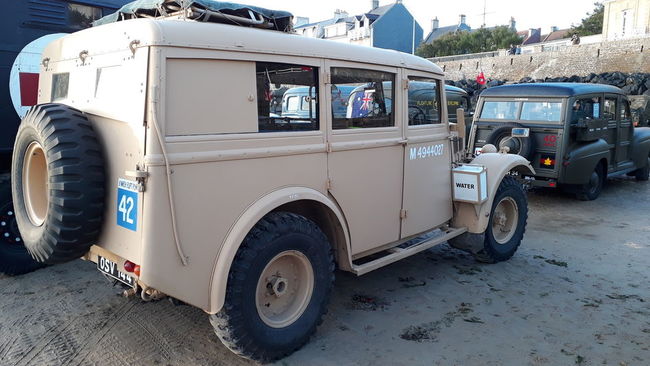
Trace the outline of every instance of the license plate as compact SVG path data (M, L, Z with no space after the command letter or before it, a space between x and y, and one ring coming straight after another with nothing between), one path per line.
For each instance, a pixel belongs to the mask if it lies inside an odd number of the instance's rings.
M131 287L134 287L135 280L130 276L118 270L118 264L99 255L97 265L98 270L104 274L109 276Z

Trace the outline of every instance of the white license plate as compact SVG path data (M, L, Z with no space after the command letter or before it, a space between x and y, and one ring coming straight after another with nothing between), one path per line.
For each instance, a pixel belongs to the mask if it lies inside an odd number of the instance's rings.
M97 266L98 270L104 274L109 276L131 287L134 287L135 281L132 277L118 270L118 264L101 256L98 256Z

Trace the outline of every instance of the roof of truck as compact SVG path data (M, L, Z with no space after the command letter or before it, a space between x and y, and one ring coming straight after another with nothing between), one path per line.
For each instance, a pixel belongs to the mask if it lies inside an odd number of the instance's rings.
M209 23L188 20L167 18L163 19L152 19L140 18L107 24L76 32L50 44L48 53L64 59L77 59L80 51L87 50L89 56L115 51L121 49L127 49L131 41L138 40L137 47L162 46L221 50L312 57L369 63L389 66L410 68L443 75L442 69L424 58L392 50L348 44L332 41L312 38L280 32L233 25ZM58 49L63 55L56 55Z
M614 86L602 84L580 83L527 83L525 84L517 84L498 86L489 88L481 93L480 97L569 97L579 95L598 93L606 93L625 94L622 90Z

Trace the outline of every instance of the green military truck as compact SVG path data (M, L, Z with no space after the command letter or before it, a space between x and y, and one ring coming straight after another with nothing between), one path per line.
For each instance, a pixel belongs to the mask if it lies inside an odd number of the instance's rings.
M480 153L484 145L491 144L500 149L507 147L510 153L520 155L528 159L535 170L533 185L554 188L559 186L575 194L580 200L595 200L599 195L606 178L619 175L633 175L639 180L648 180L650 160L650 128L633 127L629 101L621 89L609 85L570 83L539 83L508 85L490 88L483 92L479 99L469 141L475 155Z

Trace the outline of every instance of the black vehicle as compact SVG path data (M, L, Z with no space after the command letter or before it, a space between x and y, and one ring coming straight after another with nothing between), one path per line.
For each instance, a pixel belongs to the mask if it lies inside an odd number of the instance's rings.
M635 176L639 180L648 180L650 165L650 128L635 128L631 118L629 101L621 89L609 85L569 83L538 83L509 85L489 88L480 95L468 144L477 155L485 144L491 144L500 149L507 146L510 153L522 155L529 160L536 171L534 186L553 187L561 186L575 193L580 200L593 200L599 196L606 177L626 174Z
M24 108L36 103L38 72L30 72L25 69L25 65L16 63L17 58L25 46L41 37L55 33L70 33L90 26L94 20L115 11L130 0L21 0L3 2L0 26L0 32L7 35L0 43L0 257L9 259L0 262L11 264L0 266L0 272L12 275L25 273L40 267L39 263L32 261L24 247L14 219L10 185L8 175L11 163L11 156L15 137L20 121L15 105ZM14 104L9 90L13 90L18 99ZM10 81L12 66L17 80ZM38 63L33 66L38 68Z
M463 108L465 113L465 118L468 122L473 115L473 110L470 96L464 89L457 87L449 85L445 85L445 90L447 102L448 117L450 122L455 123L457 122L457 109Z

